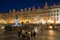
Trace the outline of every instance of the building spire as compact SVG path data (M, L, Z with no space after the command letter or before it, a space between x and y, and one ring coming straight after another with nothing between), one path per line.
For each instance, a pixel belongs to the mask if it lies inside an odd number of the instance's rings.
M35 7L33 5L32 11L35 11Z
M9 10L9 13L11 13L11 10Z
M52 5L55 6L56 6L56 4Z
M38 6L38 9L40 9L40 6Z
M47 2L45 2L45 6L48 6Z
M49 8L48 4L49 3L45 2L44 9L45 9Z
M33 8L34 9L35 9L34 5Z

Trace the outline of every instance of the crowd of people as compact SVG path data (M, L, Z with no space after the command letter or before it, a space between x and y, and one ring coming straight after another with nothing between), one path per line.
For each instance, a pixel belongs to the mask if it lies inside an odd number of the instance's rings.
M18 30L17 34L18 32L18 37L22 39L23 40L30 40L32 36L33 37L36 37L37 33L33 30L31 32L23 30Z

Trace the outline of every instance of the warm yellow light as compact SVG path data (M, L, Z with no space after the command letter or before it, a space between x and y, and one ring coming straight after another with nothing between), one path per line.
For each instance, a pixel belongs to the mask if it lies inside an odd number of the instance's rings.
M47 23L46 22L46 21L42 19L41 22L43 24Z
M6 21L4 20L0 20L0 23L5 23L6 25Z
M54 23L54 21L53 20L49 20L46 22L50 23Z
M56 21L56 23L60 23L59 21Z
M1 29L4 29L6 27L2 26Z
M50 26L48 27L51 29L54 27Z
M1 23L1 19L0 21Z
M5 20L4 23L5 24L7 24Z
M10 20L9 23L13 24L14 22L15 24L14 20Z
M34 31L37 33L38 32L38 28L36 27L35 26Z
M31 23L31 20L26 19L24 20L19 20L19 23L23 22L24 23L28 22Z
M53 30L49 30L49 35L54 35L54 34Z

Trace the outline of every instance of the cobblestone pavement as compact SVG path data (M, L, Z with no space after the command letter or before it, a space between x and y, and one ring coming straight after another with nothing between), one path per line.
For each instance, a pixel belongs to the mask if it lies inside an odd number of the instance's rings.
M3 32L1 35L1 40L17 40L18 36L17 37L17 32Z
M60 40L60 31L56 31L50 30L47 31L48 30L40 32L41 33L36 36L37 37L33 37L29 40ZM18 37L17 32L2 32L4 33L0 33L0 40L22 40L22 38L20 37Z

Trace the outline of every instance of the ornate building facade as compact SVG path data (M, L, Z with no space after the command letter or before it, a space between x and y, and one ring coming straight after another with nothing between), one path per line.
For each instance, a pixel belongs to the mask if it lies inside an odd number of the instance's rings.
M48 6L47 2L46 2L43 8L38 7L37 10L34 6L33 8L28 8L22 9L19 11L14 10L16 9L11 10L10 9L8 13L0 13L0 23L16 23L14 21L17 14L18 16L19 23L22 22L27 23L25 22L29 21L29 23L60 23L60 5L53 4L55 5L51 6Z

